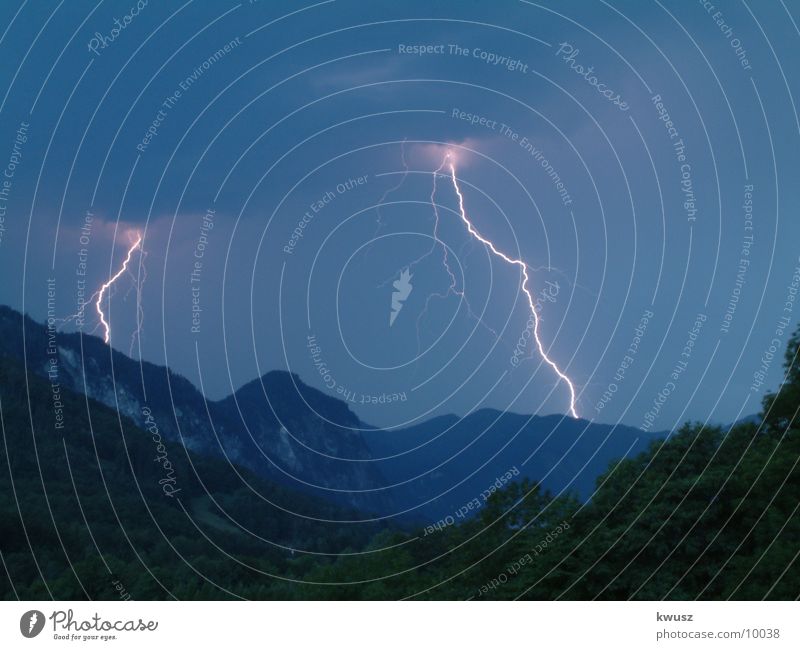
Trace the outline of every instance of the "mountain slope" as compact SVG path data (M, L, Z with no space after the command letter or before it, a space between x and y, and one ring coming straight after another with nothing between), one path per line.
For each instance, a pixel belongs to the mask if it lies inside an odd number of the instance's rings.
M244 386L232 396L217 402L207 401L191 382L168 369L146 362L140 363L113 349L94 336L56 333L7 307L0 307L0 356L23 362L27 368L44 377L55 367L55 380L66 388L82 393L119 412L140 426L155 424L166 439L179 442L191 451L214 456L221 456L266 478L367 511L379 511L388 508L385 495L371 490L384 484L384 479L374 463L359 462L370 458L370 451L354 427L360 426L357 417L341 402L302 384L297 376L284 372L273 372Z
M63 388L57 395L60 419L56 421L52 388L47 380L26 372L19 363L7 358L0 360L0 547L5 569L0 575L0 598L117 598L113 580L121 582L134 597L226 598L228 594L213 585L269 584L269 574L282 574L288 561L312 553L333 553L362 545L382 527L374 523L343 523L358 517L358 513L263 480L242 467L237 469L249 485L233 479L230 466L221 459L186 451L178 444L167 442L96 401Z
M405 429L386 431L364 425L344 402L302 383L297 375L276 370L246 384L224 400L208 401L188 380L161 366L136 362L90 335L52 333L44 326L8 308L0 307L0 355L22 361L25 349L27 367L44 377L56 358L57 379L67 388L80 392L118 411L140 426L156 426L165 439L180 443L192 452L228 459L235 467L245 467L263 478L381 517L397 516L407 521L426 524L454 515L470 503L479 503L495 483L527 477L555 493L569 491L586 500L593 492L594 482L612 460L639 453L662 434L647 434L631 427L603 425L561 416L527 416L484 409L461 418L449 414Z
M610 461L644 451L652 440L663 437L664 433L646 433L632 427L598 424L559 415L527 416L484 408L461 419L453 417L437 418L408 429L388 433L383 431L367 432L365 436L374 455L383 459L380 469L392 483L406 482L406 495L401 495L401 505L407 507L436 498L422 510L432 518L452 516L476 498L483 505L485 493L509 472L518 480L525 478L538 482L555 494L566 491L575 493L585 501L594 491L596 477L605 471Z

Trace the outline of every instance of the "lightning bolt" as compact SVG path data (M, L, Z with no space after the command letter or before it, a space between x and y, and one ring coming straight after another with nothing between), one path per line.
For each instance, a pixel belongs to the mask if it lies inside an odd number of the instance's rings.
M451 291L459 295L463 295L463 292L458 292L456 278L449 265L448 251L446 246L440 241L438 232L440 217L438 207L435 200L435 196L437 188L437 178L445 165L446 158L439 167L433 174L432 190L430 200L433 207L435 217L434 230L434 249L438 243L442 243L443 257L443 263L450 278L451 283L448 291Z
M36 613L32 613L29 622L29 633L32 631L38 619L38 615Z
M141 340L141 333L144 323L144 312L142 304L142 289L147 277L147 271L144 263L147 253L143 248L141 234L135 232L136 241L132 241L125 260L120 270L87 299L81 302L80 310L64 318L57 319L60 328L73 321L81 321L81 329L85 307L94 303L96 311L100 318L98 322L89 333L93 334L102 326L105 331L104 341L108 343L110 336L110 326L105 319L102 309L102 300L106 293L124 272L131 278L132 285L125 294L125 301L132 290L136 292L136 326L131 336L129 356L133 357L133 349L136 342ZM129 267L133 253L138 249L140 254L139 269L138 277ZM108 299L112 297L109 292Z
M376 229L373 235L373 239L378 235L384 224L383 217L381 210L385 201L390 194L398 190L405 182L409 173L409 169L406 157L406 139L404 138L401 144L401 159L404 170L397 184L387 189L380 198L377 204L376 211L377 218L376 221Z
M433 173L432 189L430 199L434 214L433 243L431 249L426 253L412 262L410 268L414 267L428 257L441 245L443 253L442 262L450 279L450 284L446 291L428 294L423 308L418 315L416 324L418 353L421 348L421 341L420 326L428 311L433 298L444 299L451 295L455 295L462 299L470 316L494 335L495 339L499 338L497 332L483 321L473 310L467 298L463 289L459 290L457 284L457 279L450 266L447 246L439 237L440 214L436 201L437 179L445 167L447 157Z
M376 225L375 230L370 241L366 246L363 253L363 258L366 259L373 247L376 239L383 228L385 223L382 211L385 202L389 195L400 189L406 181L409 171L406 155L406 138L404 138L401 144L401 158L403 169L400 179L396 184L386 189L379 199L376 205ZM382 283L381 287L387 283Z
M462 299L470 316L494 335L495 339L499 338L497 332L475 314L463 290L458 290L456 277L449 264L447 248L438 235L439 221L439 211L435 200L437 177L444 167L444 163L434 172L433 187L430 198L434 214L433 244L428 251L404 267L407 270L413 271L417 265L432 255L440 244L443 250L443 263L450 279L450 285L446 291L432 293L427 296L424 307L419 314L416 321L417 343L418 354L421 349L421 322L427 314L431 302L433 298L444 299L451 295L456 295ZM381 212L381 207L389 194L398 190L404 183L409 173L409 168L406 157L406 138L401 144L401 158L404 170L399 182L385 191L378 202L376 211L378 216L376 229L373 238L377 236L384 224ZM377 288L382 288L394 280L404 269L400 269L394 274L379 284ZM371 248L372 244L367 247L367 251Z
M128 270L132 285L126 293L126 299L132 290L135 290L136 298L136 326L131 336L129 355L133 359L133 351L136 343L140 343L140 353L141 351L141 334L144 324L144 310L142 304L142 293L143 287L147 279L147 270L145 264L145 260L148 254L143 248L140 248L138 274L135 275L132 270Z
M526 296L533 319L533 333L537 348L542 358L553 370L559 378L567 384L570 396L570 415L575 418L579 418L576 408L576 392L573 383L554 361L548 357L542 343L539 331L539 317L529 285L530 278L528 265L522 259L515 259L498 250L492 242L481 235L468 218L464 206L464 199L458 183L452 154L448 152L439 168L434 174L434 182L438 172L446 166L449 168L449 173L453 186L458 198L460 216L470 235L487 247L492 253L510 265L517 266L521 269L523 279L520 287ZM445 264L447 259L445 250Z
M110 325L106 320L102 307L103 298L109 288L128 270L128 266L135 251L141 248L142 237L138 232L135 240L129 249L126 257L120 269L105 283L100 288L97 293L97 298L95 303L95 307L99 317L101 326L104 328L104 342L109 344L111 330ZM141 306L139 302L137 309ZM137 314L137 324L138 322L138 312Z

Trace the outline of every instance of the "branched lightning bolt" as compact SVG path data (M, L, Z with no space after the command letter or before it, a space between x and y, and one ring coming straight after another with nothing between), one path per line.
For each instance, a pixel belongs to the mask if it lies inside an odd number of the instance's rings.
M446 291L428 294L423 308L418 315L416 324L418 352L421 348L420 325L427 313L432 299L437 298L442 299L446 298L451 294L458 296L463 300L469 314L474 319L493 334L496 340L498 336L496 331L485 323L479 316L475 314L463 290L458 290L456 277L450 266L447 246L439 237L440 214L436 201L437 179L446 165L446 158L442 163L433 173L432 189L430 199L434 215L433 244L429 251L411 263L412 270L416 265L429 256L441 245L443 253L442 261L450 280L450 284Z
M435 217L434 230L434 244L431 252L435 249L436 245L442 243L443 259L443 263L450 278L450 285L449 290L458 293L456 287L457 283L456 278L449 265L448 250L439 237L439 230L440 216L437 204L435 198L437 187L437 179L441 171L444 168L445 162L444 160L437 170L434 171L433 176L432 190L430 200L433 207Z
M385 201L390 194L398 190L405 182L409 173L409 169L406 157L406 141L405 137L401 144L401 159L404 170L397 184L385 190L385 191L378 201L376 208L376 213L377 217L376 222L376 229L373 235L373 239L378 235L384 224L381 210Z
M105 321L104 313L101 308L103 297L116 281L120 278L123 273L127 273L131 277L132 284L125 296L126 301L131 291L136 291L136 327L131 336L130 357L136 341L140 340L144 319L144 312L141 299L143 286L147 278L147 271L144 263L147 253L142 246L141 237L137 231L136 236L137 241L132 242L126 258L120 270L106 283L98 289L87 299L81 302L81 306L78 311L64 318L57 319L60 328L73 321L81 321L81 329L85 306L94 303L97 314L101 317L89 333L93 334L102 326L105 330L105 342L109 342L110 334L110 325ZM132 255L138 248L140 256L139 277L135 276L129 267ZM109 292L108 299L112 298Z
M365 248L363 254L364 260L368 256L374 245L375 241L385 224L382 211L385 202L389 195L393 193L402 187L406 180L409 173L409 169L406 157L406 139L404 138L401 144L401 158L403 169L400 179L396 184L386 189L379 199L376 205L376 226L372 238Z
M141 246L139 254L139 261L138 274L135 275L132 270L128 269L128 274L133 282L126 295L126 300L131 290L135 290L136 300L136 326L131 335L129 352L129 356L133 358L133 352L136 342L141 343L141 334L144 324L144 310L142 304L142 293L143 287L147 279L147 270L145 264L145 260L148 254Z
M450 285L446 291L432 293L427 296L424 307L418 315L416 324L418 353L421 348L421 342L420 325L428 311L432 298L444 299L452 294L462 298L470 316L494 335L495 339L499 338L497 332L475 314L463 291L458 289L456 277L449 265L449 261L447 247L439 237L439 211L435 200L437 175L441 174L444 167L444 162L434 173L433 186L430 199L434 214L433 244L428 251L403 268L412 272L416 266L433 254L441 244L443 251L443 263L450 279ZM409 173L409 169L405 153L405 138L401 145L401 157L404 170L398 183L385 191L378 203L377 211L378 215L376 231L373 236L375 238L383 225L381 207L389 194L399 189L404 183ZM396 273L379 284L380 289L396 279L403 269Z
M137 233L136 240L129 249L126 257L120 269L105 283L101 287L97 293L97 298L95 304L96 310L100 319L100 323L104 329L104 342L108 343L110 339L110 325L106 320L102 307L103 298L107 291L127 270L134 252L140 248L142 240L141 235Z
M460 216L470 234L489 249L492 253L509 264L520 267L523 278L520 289L525 293L533 319L533 333L537 348L542 358L568 386L570 395L570 405L569 412L573 417L578 418L576 407L576 392L573 384L566 374L560 370L556 363L547 356L539 334L539 316L536 310L535 303L529 287L529 267L523 260L511 258L496 248L491 241L483 237L470 221L466 214L464 206L464 199L458 183L452 155L448 152L436 173L445 166L449 168L451 180L458 199Z

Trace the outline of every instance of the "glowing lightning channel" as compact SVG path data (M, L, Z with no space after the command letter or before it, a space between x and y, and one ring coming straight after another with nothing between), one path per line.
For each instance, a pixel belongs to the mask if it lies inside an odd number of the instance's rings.
M140 248L138 273L135 275L131 269L127 270L132 282L131 286L126 294L126 299L132 290L135 291L136 299L136 326L131 335L129 355L133 359L134 346L138 342L141 353L141 336L144 324L144 310L142 304L142 295L143 287L147 279L147 269L145 265L145 260L148 254L143 247Z
M455 169L451 153L448 152L439 170L447 164L454 189L458 197L460 215L470 234L487 247L497 256L512 265L519 266L522 270L523 279L521 287L527 298L534 322L533 332L538 350L542 358L567 385L570 393L570 414L575 418L579 417L576 410L576 392L572 382L547 355L545 351L539 335L539 318L532 295L528 287L529 279L528 266L524 261L512 258L497 249L491 241L483 237L472 224L466 215L463 196L457 181Z
M436 202L437 184L437 179L447 163L447 157L433 173L433 180L430 198L434 216L433 243L429 251L411 263L410 268L412 269L419 263L431 255L441 245L443 255L442 262L450 279L450 284L445 292L432 293L427 296L424 307L420 312L417 318L416 326L418 353L421 348L421 324L429 309L432 299L436 298L443 299L452 294L462 299L470 316L478 323L492 333L495 339L499 338L497 332L483 321L479 316L475 314L464 291L457 288L457 279L449 264L448 250L446 244L439 238L440 213Z
M97 298L95 304L96 310L100 318L100 322L104 329L104 342L109 344L110 336L110 324L106 321L104 313L102 309L102 303L105 293L127 270L134 251L140 248L142 240L141 235L137 233L137 239L130 247L121 268L105 283L101 287L97 293Z

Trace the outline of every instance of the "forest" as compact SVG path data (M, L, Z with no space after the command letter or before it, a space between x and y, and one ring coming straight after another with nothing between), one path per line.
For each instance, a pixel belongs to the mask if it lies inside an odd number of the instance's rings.
M800 552L798 410L800 403L799 329L786 347L784 385L764 398L759 417L724 427L687 423L637 456L612 463L597 480L597 491L585 504L572 494L552 495L531 480L512 481L495 491L475 516L444 526L410 526L381 521L355 526L337 522L358 514L244 473L257 494L231 478L230 468L218 459L191 454L174 442L169 446L171 470L182 479L179 493L162 490L163 466L147 434L109 408L65 389L61 394L65 430L55 428L50 384L9 358L0 359L0 407L3 443L0 453L0 593L4 599L433 599L568 599L796 599L800 591L797 557Z

